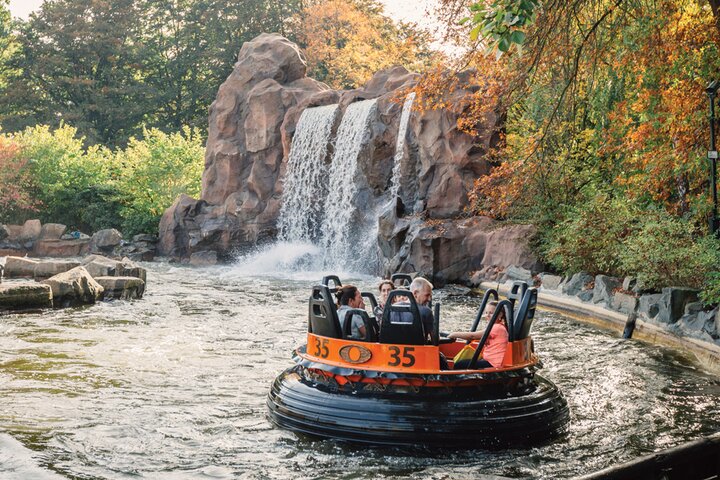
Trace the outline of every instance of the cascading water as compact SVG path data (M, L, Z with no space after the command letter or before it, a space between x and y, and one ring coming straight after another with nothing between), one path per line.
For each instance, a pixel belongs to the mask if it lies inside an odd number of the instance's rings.
M327 184L324 180L327 176L327 169L325 162L329 142L336 116L340 110L338 104L305 109L299 118L289 155L284 186L283 199L278 222L279 241L288 242L311 242L318 238L318 228L322 218L324 203L327 193Z
M354 202L357 193L356 176L358 155L369 137L368 120L375 110L376 100L364 100L349 105L338 128L334 154L329 168L325 163L327 149L339 106L332 105L307 109L301 114L288 158L282 204L278 224L278 242L240 259L239 270L257 273L266 273L296 271L368 272L376 265L375 238L369 238L366 224L356 228L353 221L358 209Z
M397 197L400 188L401 168L408 125L413 103L416 96L416 92L412 92L406 96L403 106L399 125L394 158L394 165L392 173L391 186L390 192L392 201Z
M357 190L356 176L358 156L369 135L368 120L376 108L376 99L360 101L349 105L339 127L335 144L335 150L330 169L328 196L325 205L325 216L322 224L320 244L325 254L325 266L334 269L342 270L350 268L363 270L362 263L374 263L374 259L370 259L365 255L373 252L364 252L359 248L351 249L351 244L360 247L362 243L353 241L354 234L363 234L361 227L359 231L353 231L352 222L357 207L354 203Z

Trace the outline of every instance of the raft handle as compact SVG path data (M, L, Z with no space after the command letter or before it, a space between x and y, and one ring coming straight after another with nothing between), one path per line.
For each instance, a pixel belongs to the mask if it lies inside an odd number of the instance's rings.
M505 309L506 321L508 328L509 341L513 341L513 324L512 317L508 317L511 311L512 303L508 300L503 300L498 303L495 311L492 316L477 347L470 363L467 369L476 369L479 356L489 336L491 330L499 317L501 307Z
M470 330L472 332L476 331L485 309L490 300L491 295L496 302L499 298L497 290L491 288L485 291L481 304L474 321Z

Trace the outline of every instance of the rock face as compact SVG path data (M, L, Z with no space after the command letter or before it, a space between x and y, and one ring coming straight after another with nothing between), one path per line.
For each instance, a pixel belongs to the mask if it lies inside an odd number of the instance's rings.
M421 273L440 285L448 281L469 280L469 272L495 266L501 270L513 265L537 274L541 266L527 244L534 231L530 226L516 225L499 228L490 218L466 218L467 195L476 178L490 171L484 155L500 141L504 119L502 112L487 117L476 128L478 135L471 136L457 129L458 119L479 86L473 84L473 72L462 72L456 85L446 92L446 100L454 109L416 110L410 115L406 130L400 131L400 121L407 92L418 83L419 75L398 66L377 72L367 84L355 90L339 92L305 76L306 64L297 46L277 34L263 34L242 46L233 72L221 87L211 108L201 199L180 196L161 218L158 253L198 265L228 260L234 252L276 238L288 159L299 118L305 109L338 103L340 111L331 130L336 134L349 105L357 101L375 99L375 106L369 113L363 146L358 153L356 176L348 179L356 185L355 206L364 219L352 219L377 238L381 271L387 274L396 271ZM399 136L403 140L397 165L399 173L398 197L390 198ZM334 151L335 137L329 141L328 152Z
M192 253L213 250L221 257L227 257L232 249L274 237L276 220L279 212L285 154L283 149L281 129L287 111L311 95L329 89L325 85L305 76L306 63L298 47L278 34L262 34L253 40L243 45L232 73L220 88L217 96L210 109L209 128L201 200L195 200L183 195L164 214L161 221L159 250L161 254L188 259Z

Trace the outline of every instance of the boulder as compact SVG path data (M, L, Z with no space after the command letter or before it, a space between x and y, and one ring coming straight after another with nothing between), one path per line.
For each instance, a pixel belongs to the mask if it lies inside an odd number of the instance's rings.
M93 235L90 242L90 251L94 253L109 252L115 247L121 244L122 239L122 235L117 229L104 229L96 232Z
M116 270L116 276L129 276L138 278L142 280L146 286L147 282L147 270L140 266L135 263L128 258L124 258L119 263Z
M611 297L610 306L613 310L619 311L623 313L633 313L636 309L638 301L634 295L621 292L617 292Z
M613 298L614 290L618 289L621 285L619 279L603 275L597 275L594 280L594 285L592 303L599 303L610 304Z
M509 265L505 270L503 277L506 282L507 280L514 281L524 281L531 285L533 284L533 276L530 270L525 269L514 265Z
M103 287L103 299L121 299L125 300L142 298L145 287L144 283L140 278L123 276L122 277L106 276L94 278Z
M217 257L217 253L213 251L204 251L202 252L195 252L191 255L189 263L194 266L208 266L217 264L218 261Z
M40 240L36 241L33 247L33 254L37 256L50 257L76 257L84 255L90 251L90 238L86 239L74 239Z
M622 289L625 291L633 291L636 289L637 285L637 279L634 277L628 277L630 276L623 278Z
M49 223L42 225L41 229L38 240L60 240L65 231L67 227L65 225L53 223Z
M673 323L680 319L683 315L687 304L698 300L698 290L688 288L676 287L667 287L662 289L662 299L659 305L659 310L657 320L662 323Z
M148 234L137 234L132 237L132 242L135 243L145 242L146 243L154 244L158 242L158 238L156 235Z
M691 302L686 304L684 310L684 314L687 315L693 315L697 314L702 311L703 311L703 302L699 301L695 301L697 302Z
M37 281L43 280L54 276L60 273L66 272L80 265L80 262L76 261L66 261L45 260L38 262L34 269L34 279Z
M594 294L593 290L591 289L587 289L589 290L585 290L578 292L576 296L582 301L584 302L588 302L592 301Z
M5 225L1 224L0 224L0 241L2 241L6 239L10 236L10 231Z
M562 289L562 293L572 296L577 295L583 290L586 290L588 285L595 280L593 276L585 272L580 272L575 274L563 285Z
M650 319L654 319L658 314L660 310L663 299L663 294L646 294L640 296L638 302L638 313L643 314L646 318Z
M553 275L548 273L540 273L539 276L541 283L541 288L545 290L558 290L559 287L563 280L563 277L557 275Z
M83 259L82 264L88 272L94 278L109 276L115 276L117 271L119 262L101 255L91 255Z
M5 276L8 278L34 278L34 270L38 262L35 260L23 257L7 256L5 263Z
M27 282L17 283L13 283L0 284L0 310L17 310L41 308L51 308L53 305L52 291L50 286L32 282Z
M83 266L79 266L71 270L54 276L41 283L51 286L54 306L56 308L74 306L95 303L101 296L103 292L103 287L95 281Z
M32 219L33 220L28 220L23 224L22 229L19 236L19 241L24 244L30 243L31 244L39 238L42 228L40 220Z

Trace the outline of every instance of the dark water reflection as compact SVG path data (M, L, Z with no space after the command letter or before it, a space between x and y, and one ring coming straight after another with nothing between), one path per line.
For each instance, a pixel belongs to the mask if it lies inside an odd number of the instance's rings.
M248 275L230 267L191 269L149 263L149 291L142 301L104 303L87 308L36 314L0 317L0 478L292 479L297 478L475 478L480 474L535 478L570 478L719 430L720 382L702 372L687 359L668 350L618 338L607 333L554 314L541 314L534 326L535 343L545 365L543 375L557 383L570 403L572 419L568 436L548 445L523 450L450 452L349 446L330 441L311 441L271 427L265 418L265 396L272 378L291 364L290 353L304 338L307 293L317 274L295 275L290 280ZM443 299L443 331L469 327L479 298L449 297ZM374 288L374 279L359 279L359 284Z

